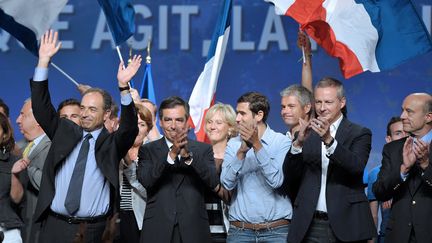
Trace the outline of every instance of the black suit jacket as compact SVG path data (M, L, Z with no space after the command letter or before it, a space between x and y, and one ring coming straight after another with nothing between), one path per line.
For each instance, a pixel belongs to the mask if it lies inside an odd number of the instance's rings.
M174 225L178 223L180 232L183 242L193 243L194 242L199 243L210 242L210 235L207 211L206 211L204 199L204 191L217 186L219 179L216 173L213 152L210 145L198 142L192 140L188 140L188 148L193 154L193 160L191 165L186 165L183 160L176 160L175 165L170 165L167 160L169 150L164 137L153 142L146 144L140 149L139 156L138 178L141 183L147 190L148 199L145 212L141 238L141 242L157 242L161 243L170 242Z
M57 170L78 143L82 138L83 132L82 128L71 121L58 116L55 109L51 103L50 95L48 89L48 81L39 82L31 81L31 95L33 112L36 119L52 142L51 147L49 151L45 162L39 196L35 212L34 219L39 222L43 220L49 211L50 206L54 196L55 190L67 190L67 188L55 188L54 183ZM101 171L110 184L110 208L117 208L112 202L117 202L119 187L118 168L120 159L125 156L128 150L132 145L138 132L137 121L137 117L133 102L127 106L121 106L121 123L118 130L110 135L104 127L98 138L95 147L95 154L97 166Z
M393 198L392 205L391 214L388 221L385 236L385 241L395 243L404 242L408 242L412 228L414 229L416 238L418 243L428 243L432 242L432 166L430 165L423 171L418 165L414 165L405 181L401 180L400 167L403 162L402 154L403 148L406 138L385 144L382 155L382 165L377 180L373 186L373 191L377 199L381 201L385 201ZM429 161L432 162L432 152L429 155Z
M363 171L368 159L371 146L371 134L370 130L352 123L344 117L337 130L335 138L338 144L334 152L329 158L326 189L326 199L328 215L331 228L339 240L346 241L354 241L372 238L376 233L367 198L364 192L364 186L362 181ZM289 150L284 162L284 171L286 184L292 186L290 195L296 195L296 199L292 198L293 203L293 216L288 237L288 242L296 243L302 241L312 221L317 204L321 186L321 141L318 134L312 131L304 143L302 153L294 155Z

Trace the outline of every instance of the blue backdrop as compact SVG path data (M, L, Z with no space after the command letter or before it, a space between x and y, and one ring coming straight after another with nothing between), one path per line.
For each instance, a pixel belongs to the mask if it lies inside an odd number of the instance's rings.
M269 123L272 128L285 133L286 129L280 117L280 99L279 92L286 86L300 82L301 73L300 52L296 46L298 25L291 18L275 16L272 7L260 0L235 0L234 4L232 29L224 64L222 68L217 93L217 101L234 105L238 96L247 91L258 91L267 95L271 103ZM206 57L206 48L213 31L221 1L207 0L156 0L148 1L139 0L133 1L136 11L137 32L130 43L135 53L144 54L148 39L152 38L152 65L157 101L171 95L179 95L187 100L198 77L203 68ZM315 46L313 54L313 77L315 81L325 76L332 76L343 81L347 91L349 119L370 128L373 132L373 147L369 166L379 162L385 135L386 123L391 116L399 115L402 100L408 94L414 92L432 92L432 53L414 59L391 71L378 73L364 73L348 80L343 79L336 59L330 57L321 49ZM55 57L53 61L79 82L107 89L119 102L116 77L118 58L113 46L104 18L96 1L84 1L70 0L53 26L60 31L63 48ZM30 96L28 81L32 76L37 60L5 32L0 31L0 73L2 82L0 97L11 106L11 119L14 124L24 100ZM53 102L56 106L61 100L71 97L80 98L74 85L52 67L49 76ZM414 0L416 7L430 33L431 26L432 0ZM140 84L144 73L142 68L135 78L135 84ZM123 56L127 59L129 49L128 45L122 45ZM22 137L15 125L15 134L18 139Z

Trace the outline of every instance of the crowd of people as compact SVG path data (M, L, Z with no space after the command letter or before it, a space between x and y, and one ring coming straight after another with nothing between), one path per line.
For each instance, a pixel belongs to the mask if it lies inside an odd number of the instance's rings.
M16 121L24 138L15 142L7 104L0 100L0 242L10 243L105 242L197 243L212 242L285 242L296 243L353 242L432 243L432 168L429 164L431 159L432 119L432 95L425 93L410 94L403 100L401 116L389 120L381 165L370 172L366 183L362 180L370 152L372 131L348 120L344 84L333 78L322 78L313 88L310 43L306 35L299 33L298 46L305 51L301 85L292 85L281 91L281 116L288 129L285 135L272 130L267 120L270 110L268 98L259 92L249 92L239 96L235 109L227 104L217 103L207 111L204 124L209 144L189 139L189 104L180 97L172 96L165 99L157 106L147 99L143 99L128 84L140 67L142 58L136 54L127 66L119 64L117 80L121 101L120 109L113 101L112 96L102 89L79 85L82 100L66 99L55 109L51 102L48 86L48 63L61 47L57 32L49 31L41 39L38 63L30 83L31 97L25 101ZM157 127L157 117L162 133Z

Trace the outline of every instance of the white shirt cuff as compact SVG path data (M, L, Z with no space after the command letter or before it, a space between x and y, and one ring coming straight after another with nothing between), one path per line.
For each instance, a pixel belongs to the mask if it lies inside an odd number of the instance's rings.
M175 163L175 162L170 156L168 152L167 158L167 162L172 165L176 164Z
M293 154L293 155L302 153L302 147L297 147L293 145L291 147L291 154Z

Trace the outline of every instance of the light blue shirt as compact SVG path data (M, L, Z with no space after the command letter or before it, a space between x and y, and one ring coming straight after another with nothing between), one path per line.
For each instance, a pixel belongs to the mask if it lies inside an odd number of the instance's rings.
M81 194L80 207L74 216L81 217L92 217L106 214L108 212L110 204L110 190L109 183L105 178L101 171L96 164L95 151L95 147L96 141L103 128L91 132L92 138L88 140L90 145L85 170L82 190ZM65 215L69 215L69 214L64 205L68 189L76 162L84 137L88 132L83 131L83 137L66 159L64 163L60 167L55 178L55 194L51 206L51 210L57 213Z
M262 147L256 154L252 147L247 153L244 160L239 160L236 155L241 145L241 140L239 136L231 139L228 143L225 154L224 161L222 165L221 181L225 188L229 190L235 190L229 211L229 220L253 223L262 223L282 219L291 219L292 215L292 207L289 197L284 197L277 193L275 189L281 186L284 178L282 167L286 154L291 146L291 140L286 136L280 133L276 133L268 125L261 139Z
M81 194L80 205L80 209L72 216L83 217L91 217L103 215L108 212L110 205L110 187L108 182L96 164L95 151L95 145L98 137L102 130L102 128L91 132L92 137L89 141L89 149L83 182L83 186ZM54 198L51 204L51 210L62 215L69 215L69 214L64 205L68 189L76 162L84 137L88 132L83 131L83 135L81 140L67 157L64 163L60 167L55 177L55 193ZM33 81L43 81L48 79L48 68L42 68L36 67L35 72L33 77ZM131 93L121 94L121 105L129 105L132 101Z

